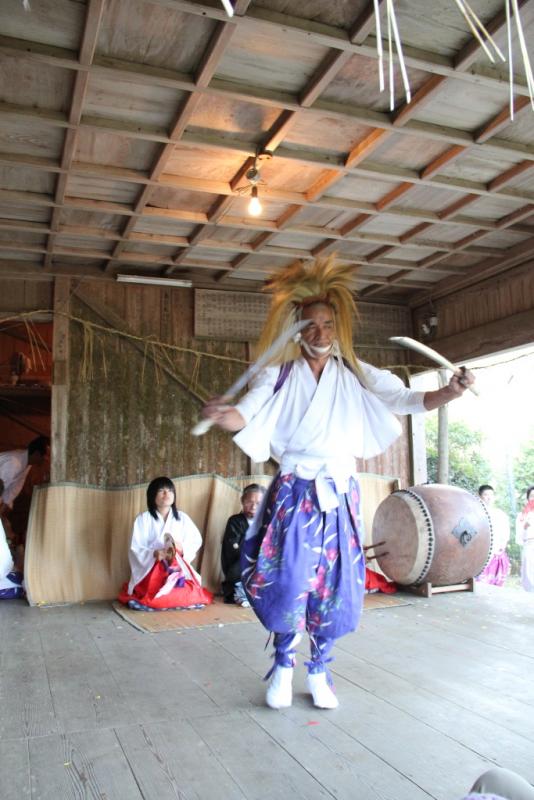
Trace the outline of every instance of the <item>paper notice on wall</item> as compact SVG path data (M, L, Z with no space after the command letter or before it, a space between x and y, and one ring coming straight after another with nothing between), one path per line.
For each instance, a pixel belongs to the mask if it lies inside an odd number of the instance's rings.
M258 293L210 290L196 289L195 294L194 321L194 336L200 338L221 339L239 341L254 341L258 339L264 323L270 303L270 296Z

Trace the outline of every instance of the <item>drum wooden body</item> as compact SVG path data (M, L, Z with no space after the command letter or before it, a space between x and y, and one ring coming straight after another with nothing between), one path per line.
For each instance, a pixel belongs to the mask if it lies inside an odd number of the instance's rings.
M444 586L461 583L479 574L489 560L492 541L491 523L484 505L479 499L463 489L446 485L435 484L418 486L392 493L379 506L374 517L372 533L373 544L385 543L376 547L378 565L388 578L402 585L410 585L428 582L436 586Z

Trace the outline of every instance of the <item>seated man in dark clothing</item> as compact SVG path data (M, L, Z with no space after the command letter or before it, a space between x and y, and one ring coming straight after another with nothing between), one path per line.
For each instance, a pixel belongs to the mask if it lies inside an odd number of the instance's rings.
M225 603L235 603L247 608L249 604L241 583L240 555L241 545L257 510L261 503L266 489L258 484L249 484L243 491L241 498L242 512L232 516L228 519L222 543L221 557L222 569L225 577L222 586Z

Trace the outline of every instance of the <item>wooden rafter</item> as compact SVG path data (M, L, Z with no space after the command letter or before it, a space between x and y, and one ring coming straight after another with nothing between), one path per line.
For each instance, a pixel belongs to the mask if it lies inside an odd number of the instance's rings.
M75 78L68 120L70 128L66 131L60 166L61 172L57 180L55 194L55 207L53 211L44 262L45 269L50 269L62 207L64 202L69 170L72 164L76 148L83 105L88 86L89 76L89 71L78 71ZM85 25L79 52L79 64L89 68L93 60L104 9L105 0L89 0L86 13Z
M46 269L53 270L53 255L85 258L111 267L129 263L146 264L166 275L190 267L217 272L220 280L239 275L240 267L262 275L254 256L308 258L356 243L376 246L364 256L354 255L354 263L382 266L392 271L388 277L367 274L368 294L393 285L427 285L416 278L421 269L453 274L460 268L446 263L452 253L462 251L493 260L500 260L503 252L477 244L487 234L507 227L528 236L518 225L532 214L532 194L509 184L534 166L534 151L518 142L496 139L498 132L509 123L507 107L473 133L413 119L450 79L497 89L501 77L496 70L471 68L479 53L479 44L470 39L455 59L405 48L406 64L428 74L411 101L391 115L366 108L357 108L320 97L353 56L375 59L373 2L368 3L348 31L275 12L246 0L235 0L235 17L230 22L218 4L172 0L153 0L167 8L207 18L216 29L193 75L94 53L105 0L94 0L87 5L86 24L79 53L48 45L0 37L0 51L15 53L53 67L75 71L71 104L68 113L0 104L0 110L18 120L25 119L66 130L60 159L0 153L0 163L57 175L55 194L0 191L0 199L52 208L50 224L26 223L10 226L8 220L0 220L0 229L27 233L29 242L15 241L0 245L0 250L44 254ZM214 76L236 29L244 37L256 31L289 33L325 50L306 85L290 92L238 83ZM186 94L169 129L103 118L83 112L88 80L90 76L176 90ZM277 158L319 169L307 188L296 192L262 187L262 199L286 205L276 220L244 220L232 215L235 194L260 147L275 151ZM187 129L201 101L210 97L264 106L277 112L269 130L256 132L251 143ZM157 157L148 171L74 162L74 155L80 130L108 133L161 145ZM283 143L296 122L313 121L320 115L366 126L364 138L345 153L332 153ZM242 154L243 162L229 182L167 174L166 166L182 145ZM443 144L443 152L417 171L372 161L372 154L396 133ZM70 176L109 179L138 187L134 202L125 203L69 197L67 189ZM208 212L150 207L150 199L159 187L212 194L215 198ZM490 181L465 180L446 168L476 145L476 156L495 161L502 154L506 168ZM120 232L60 223L62 208L115 214L125 218ZM376 202L339 197L333 187L350 175L387 184ZM439 211L405 207L405 196L423 184L435 192L433 209L441 191L448 199L452 190L460 196ZM460 213L463 209L484 196L508 201L513 210L498 219L483 220ZM139 220L159 218L193 223L192 233L180 236L136 231ZM365 226L372 221L390 214L412 219L414 223L399 236L390 236ZM298 225L295 221L301 210L311 206L344 214L339 221L322 225ZM424 236L432 226L465 225L473 229L453 243ZM256 231L251 241L217 238L218 227L234 227ZM173 247L172 256L128 251L128 242ZM402 257L403 248L432 250L432 255L415 262ZM518 83L515 106L517 115L527 106L526 87ZM300 237L299 246L276 246L279 232ZM229 263L203 257L202 247L228 253ZM65 246L61 237L87 239L87 246ZM502 29L502 15L498 15L486 25L495 33ZM91 239L102 239L110 246L102 251L91 244ZM308 235L314 238L314 245L303 249L301 240ZM519 0L523 7L534 0Z

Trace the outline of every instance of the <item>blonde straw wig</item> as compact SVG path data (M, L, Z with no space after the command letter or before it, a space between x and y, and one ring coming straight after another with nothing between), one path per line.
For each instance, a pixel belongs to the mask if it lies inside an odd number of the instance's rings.
M297 262L272 276L265 290L273 292L273 300L259 342L259 354L268 349L279 335L300 319L303 308L314 303L322 303L333 308L336 328L336 336L342 356L359 376L361 372L352 346L353 320L357 317L356 306L351 285L354 279L354 266L337 264L334 255L325 259L319 258L312 262ZM301 350L296 343L289 343L276 359L275 363L281 363L298 358Z

